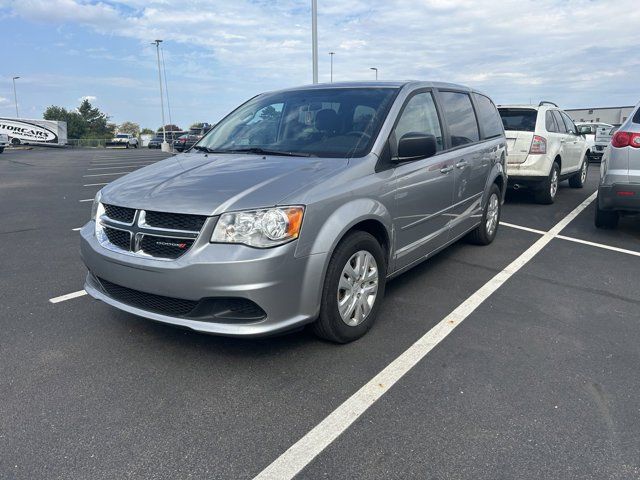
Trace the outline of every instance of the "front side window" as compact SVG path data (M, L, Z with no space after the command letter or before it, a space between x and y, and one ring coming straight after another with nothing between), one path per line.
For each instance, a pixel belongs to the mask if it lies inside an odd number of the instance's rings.
M469 95L465 93L455 92L441 92L441 95L445 119L449 129L452 147L456 147L467 144L479 141L479 134L477 121Z
M432 94L428 92L415 94L408 102L407 102L395 128L394 134L397 142L407 133L414 133L429 134L435 136L436 142L436 151L442 151L444 147L443 137L434 100Z
M258 151L325 157L361 157L369 152L398 90L397 88L328 88L324 89L295 90L260 95L239 108L219 123L197 145L216 152L227 152Z
M503 132L502 122L494 104L488 97L478 94L474 94L475 99L478 107L478 119L483 129L483 138L486 139L501 136Z
M569 116L563 112L560 112L561 115L563 119L568 133L575 134L576 132L576 128L573 122Z

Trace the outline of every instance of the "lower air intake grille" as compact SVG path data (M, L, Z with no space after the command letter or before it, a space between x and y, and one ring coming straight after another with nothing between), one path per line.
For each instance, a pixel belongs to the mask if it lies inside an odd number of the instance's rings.
M185 316L193 310L199 302L151 294L114 284L103 279L98 278L107 295L122 303L148 311L154 312L170 316Z

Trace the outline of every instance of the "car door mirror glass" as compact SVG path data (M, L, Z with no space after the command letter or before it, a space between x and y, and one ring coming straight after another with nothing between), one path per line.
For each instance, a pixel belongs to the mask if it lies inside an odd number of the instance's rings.
M398 162L430 157L436 155L437 147L436 139L435 135L414 132L410 132L403 135L398 142L398 155L394 160Z

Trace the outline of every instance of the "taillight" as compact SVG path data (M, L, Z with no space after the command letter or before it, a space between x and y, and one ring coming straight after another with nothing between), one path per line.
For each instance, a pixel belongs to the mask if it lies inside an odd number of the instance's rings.
M547 142L545 138L534 134L529 154L546 154L547 148Z
M611 140L611 146L618 148L623 148L629 146L635 148L640 148L640 133L632 132L625 132L619 131L614 134Z

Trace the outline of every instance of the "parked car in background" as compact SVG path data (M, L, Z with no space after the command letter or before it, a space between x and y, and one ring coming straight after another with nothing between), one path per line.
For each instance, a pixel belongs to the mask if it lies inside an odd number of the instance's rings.
M620 215L640 213L640 104L638 104L633 112L623 124L615 132L602 158L595 218L595 225L599 228L616 228Z
M147 147L151 149L160 149L163 142L164 137L162 132L155 135L148 143ZM188 132L180 131L166 131L166 141L171 145L178 138Z
M0 154L4 152L4 150L9 144L9 140L7 135L5 134L0 134Z
M598 143L596 143L596 134L598 127L604 130L613 128L613 126L605 123L580 122L575 125L583 131L587 144L587 155L591 161L600 161L605 148L609 144L608 140L599 139Z
M587 156L587 143L583 134L575 125L570 117L553 103L544 101L537 105L499 105L499 110L505 131L508 146L507 171L510 186L516 188L527 187L533 189L536 201L543 204L550 204L554 202L560 181L568 178L571 187L582 188L586 181L589 164Z
M189 149L202 138L202 135L194 134L184 134L177 138L173 143L173 147L176 151L181 152L185 151Z
M478 244L490 244L497 234L506 183L505 169L506 145L502 123L492 100L481 93L455 84L419 82L363 82L308 86L258 95L231 113L186 154L142 168L107 185L96 196L91 220L82 228L82 256L89 271L85 286L90 295L124 311L204 332L238 336L253 336L277 333L312 323L315 333L334 342L348 342L363 336L371 327L382 302L387 278L401 274L464 236Z
M123 133L119 133L110 141L106 143L106 147L110 147L131 148L138 148L139 144L139 141L137 137L131 134Z

